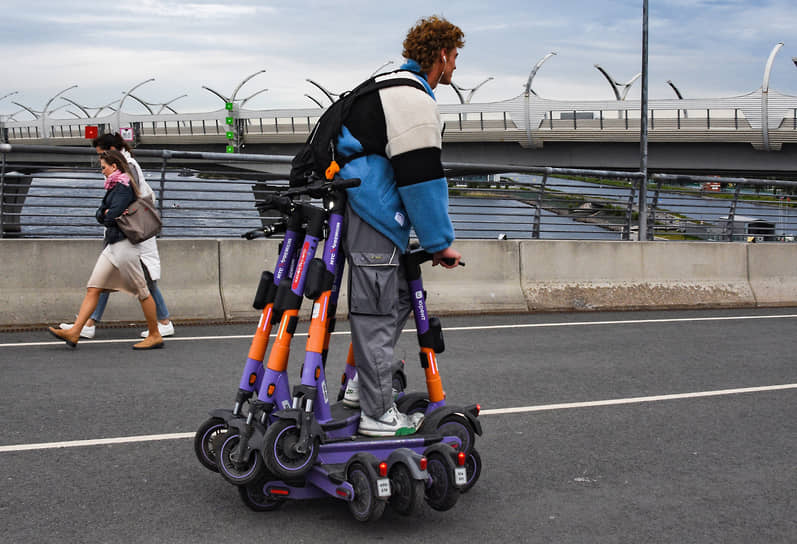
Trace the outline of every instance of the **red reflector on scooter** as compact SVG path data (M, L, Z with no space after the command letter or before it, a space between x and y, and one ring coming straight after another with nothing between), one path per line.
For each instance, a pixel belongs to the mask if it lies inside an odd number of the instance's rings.
M380 477L386 477L388 468L387 463L383 462L379 464L379 473Z
M336 490L336 494L341 497L344 498L348 498L349 495L347 490L343 488L337 488Z
M459 466L464 466L466 461L466 454L463 452L459 452L457 458L458 467Z
M426 470L427 468L427 459L426 457L422 457L419 462L419 468L422 470Z
M274 487L270 487L267 492L271 495L284 496L288 496L290 493L289 489Z

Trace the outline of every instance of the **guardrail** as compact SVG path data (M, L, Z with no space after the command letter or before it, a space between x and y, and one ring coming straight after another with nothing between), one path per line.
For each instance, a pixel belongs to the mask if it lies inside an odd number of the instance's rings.
M574 169L455 163L444 163L447 170L484 173L477 177L452 177L449 182L450 212L458 238L637 240L641 213L647 215L648 239L671 240L756 241L793 241L797 231L797 181L653 174L648 181L646 207L638 206L641 173ZM99 236L100 228L92 218L104 191L94 149L0 144L0 223L3 237L26 238L67 238ZM244 170L219 170L217 165L269 165L290 163L290 156L184 152L164 150L139 150L136 156L160 160L160 170L146 170L147 179L155 192L164 223L162 237L232 238L270 222L270 218L259 215L253 204L261 191L286 182L266 181L266 175ZM23 162L30 154L78 155L85 165L64 168L54 157L52 164ZM185 167L185 159L202 170Z
M115 131L122 127L133 127L138 141L153 145L161 145L169 138L200 138L207 142L230 141L238 151L246 141L261 143L296 143L304 140L323 111L319 108L248 110L234 105L232 110L221 109L209 112L176 114L166 113L145 115L117 112L100 117L63 119L54 118L21 120L0 116L0 142L22 143L52 139L68 142L82 139L86 126L98 126L101 132ZM504 101L475 104L443 104L438 107L445 125L444 141L487 141L518 142L525 146L540 147L545 141L580 140L598 138L608 141L639 141L640 107L639 100L575 101L548 100L528 93ZM732 97L701 99L666 99L649 101L649 136L651 141L700 141L747 142L757 149L779 150L783 144L797 142L797 97L770 90L766 93L759 89L748 94Z

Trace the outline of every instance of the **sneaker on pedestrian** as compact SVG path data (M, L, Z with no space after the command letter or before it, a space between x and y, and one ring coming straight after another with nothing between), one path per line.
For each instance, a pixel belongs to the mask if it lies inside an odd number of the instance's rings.
M358 374L354 374L356 375L348 381L344 394L343 403L346 406L350 408L359 408L360 404L359 391L359 385ZM392 389L392 397L394 401L398 398L400 392L394 387Z
M90 339L94 338L96 330L96 326L92 326L84 325L81 331L79 336L85 338ZM70 323L60 323L59 327L63 330L67 330L72 328L74 324Z
M397 407L394 403L382 416L377 419L372 418L365 414L361 413L358 432L363 435L379 437L396 436L401 436L414 434L419 427L423 420L423 414L413 414L409 416L398 411Z
M159 332L162 337L173 336L175 332L173 324L170 320L169 323L165 324L158 322L158 328ZM146 338L149 334L148 330L143 330L140 335L142 338Z
M359 393L359 383L358 376L356 373L353 378L349 379L344 393L343 404L348 407L353 408L357 408L360 406Z

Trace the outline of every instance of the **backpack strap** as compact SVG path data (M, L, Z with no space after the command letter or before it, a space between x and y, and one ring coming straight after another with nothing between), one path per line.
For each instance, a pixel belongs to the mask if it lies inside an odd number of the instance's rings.
M351 105L359 98L365 95L387 88L399 86L412 86L428 94L424 85L414 77L403 77L401 78L394 78L378 81L370 79L341 98L349 98L349 107L342 113L341 126L348 115ZM351 161L369 154L365 150L343 157L336 156L334 150L334 142L331 142L331 149L334 162L338 171ZM403 70L399 70L391 73L396 73Z

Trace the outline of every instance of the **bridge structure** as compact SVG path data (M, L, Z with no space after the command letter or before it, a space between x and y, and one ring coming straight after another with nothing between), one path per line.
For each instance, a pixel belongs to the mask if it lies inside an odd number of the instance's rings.
M639 169L641 109L639 100L552 100L539 97L527 87L527 91L509 100L481 103L440 104L439 108L443 123L444 161L455 162L604 169ZM649 171L725 174L791 175L797 168L797 97L771 89L766 85L744 95L723 98L651 99L648 104ZM324 110L320 108L246 109L237 102L228 102L225 108L207 112L179 113L161 108L158 113L137 114L122 112L121 108L103 115L65 119L42 115L28 121L0 115L0 140L10 144L85 145L86 126L97 126L100 133L130 128L136 147L213 152L241 152L249 154L291 155L303 143ZM284 163L257 167L278 175L286 172Z

